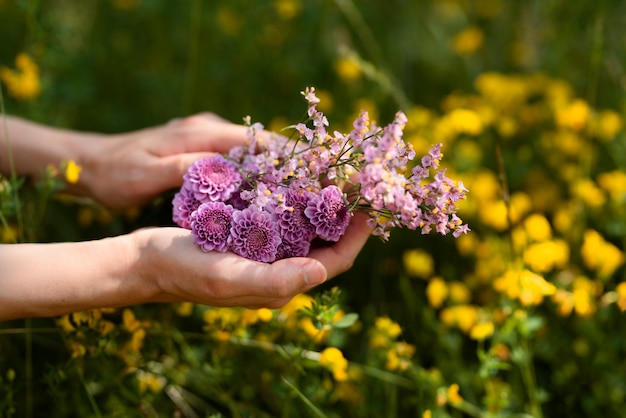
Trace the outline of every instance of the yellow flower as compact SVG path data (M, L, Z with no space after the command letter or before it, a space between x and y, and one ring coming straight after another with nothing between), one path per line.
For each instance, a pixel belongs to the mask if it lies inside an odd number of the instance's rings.
M65 169L65 175L66 181L70 184L75 184L79 181L80 172L82 171L82 167L76 163L73 159L67 161Z
M608 110L599 112L594 120L594 132L600 141L605 142L609 142L613 140L622 128L622 119L618 113L614 111Z
M137 320L132 309L127 308L122 311L122 318L123 326L126 330L130 332L134 332L142 326L141 321Z
M577 99L562 108L557 109L555 117L558 126L578 131L582 130L587 124L590 117L591 110L588 104L583 99Z
M581 250L583 261L587 268L596 272L602 278L609 278L625 261L624 253L617 247L609 242L605 241L603 237L596 231L592 230L587 230L584 234Z
M481 322L473 326L470 332L470 338L477 340L483 340L491 336L494 332L495 328L493 322L489 321Z
M543 215L539 214L533 214L528 216L524 222L524 226L528 237L533 241L543 241L547 240L551 238L551 227L549 221Z
M447 401L453 404L459 403L463 400L459 393L459 389L460 389L458 384L454 383L449 386L447 392Z
M591 208L599 208L603 206L606 201L606 197L603 190L597 186L593 180L589 179L581 179L572 185L573 194L580 199Z
M41 86L39 76L39 68L30 56L25 53L19 53L15 59L16 71L5 67L0 67L0 80L6 84L10 95L19 100L31 100L37 97L41 91Z
M321 366L325 367L333 373L333 376L336 381L344 381L348 379L347 369L348 367L348 362L343 355L343 354L338 348L334 347L328 347L321 352L319 362Z
M446 117L457 134L479 135L483 130L483 123L479 115L475 111L468 109L463 109L459 108L451 111Z
M439 308L445 300L448 294L448 287L445 281L440 277L436 277L431 279L426 289L426 294L430 304L432 306L435 308Z
M257 312L259 320L263 322L268 322L272 320L273 316L273 312L269 309L265 308L260 308Z
M599 186L607 192L611 199L617 203L626 203L626 172L622 170L615 170L610 172L606 172L598 175L597 181Z
M596 312L596 306L595 299L600 292L599 283L582 276L575 279L572 285L573 289L572 296L574 309L577 314L583 316L589 316Z
M432 413L430 409L428 409L424 411L422 415L422 418L432 418Z
M476 322L478 317L478 307L471 305L455 305L457 306L447 307L440 312L440 318L443 323L448 326L456 326L464 332L469 332Z
M434 261L431 255L425 251L420 249L412 249L404 252L403 259L404 266L408 274L413 277L427 278L433 275L434 269Z
M137 370L136 374L139 384L139 388L140 394L149 390L154 393L159 393L164 387L167 381L164 376L158 376L152 373L141 370Z
M524 252L523 258L525 263L533 270L540 273L544 273L553 270L551 269L562 267L566 265L569 259L569 248L566 242L562 240L549 240L551 241L546 241L534 243L528 246Z
M448 284L449 295L449 299L453 302L459 304L465 304L469 302L471 298L471 291L465 283L459 281L455 281Z
M465 56L471 55L483 46L484 40L484 34L482 30L475 26L469 26L455 36L452 42L453 48L458 55Z
M403 371L407 370L411 363L410 360L415 352L415 346L403 342L399 342L386 352L386 359L385 368L391 371Z
M193 314L194 304L190 302L182 302L176 306L176 312L179 316L184 317L186 317L191 316L192 312Z
M301 2L298 0L274 0L274 6L279 17L283 20L290 20L297 16L301 12L302 6Z
M493 285L494 289L506 295L510 298L519 300L524 306L535 305L539 305L543 300L543 296L550 296L555 294L557 290L555 286L547 281L541 276L526 269L518 270L514 269L510 269L494 281Z
M334 65L335 70L341 80L345 82L352 82L357 80L361 78L362 72L358 59L353 55L348 55L338 59Z

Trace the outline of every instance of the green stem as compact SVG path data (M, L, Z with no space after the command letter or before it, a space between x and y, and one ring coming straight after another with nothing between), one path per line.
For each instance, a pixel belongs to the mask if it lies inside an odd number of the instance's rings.
M526 354L525 359L520 366L523 380L528 393L531 415L535 418L542 418L542 410L537 394L536 379L532 362L532 358L529 344L527 338L522 338L521 345Z

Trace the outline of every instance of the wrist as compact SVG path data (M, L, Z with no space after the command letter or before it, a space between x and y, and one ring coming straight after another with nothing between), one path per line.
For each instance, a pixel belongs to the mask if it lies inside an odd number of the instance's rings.
M134 232L126 236L131 240L133 249L136 253L135 261L132 268L132 275L137 281L139 290L143 296L143 302L169 302L174 300L167 296L169 293L164 285L164 276L168 276L167 267L167 263L162 263L166 256L166 249L157 233L164 228L146 228Z

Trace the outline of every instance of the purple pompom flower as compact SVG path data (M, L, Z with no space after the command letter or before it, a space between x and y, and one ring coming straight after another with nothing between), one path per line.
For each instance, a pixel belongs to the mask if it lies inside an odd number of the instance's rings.
M254 206L251 206L241 211L235 211L233 214L233 220L228 241L228 245L233 252L243 257L253 260L263 262L272 262L276 260L277 250L282 241L280 237L278 229L270 213L261 211Z
M283 239L277 250L276 260L287 258L296 257L304 257L308 255L311 246L311 242L303 239L298 240L291 242L287 241Z
M199 159L190 166L184 178L189 185L194 194L195 198L203 202L214 201L225 201L229 199L233 193L238 190L243 181L243 177L239 172L236 164L228 160L220 154Z
M189 218L192 212L198 208L202 202L195 198L193 193L189 188L184 185L175 195L172 202L173 210L173 215L172 217L174 222L181 227L187 229L191 229L189 222Z
M196 211L192 212L189 221L195 244L201 248L204 252L213 251L224 252L228 250L227 243L231 226L234 209L231 205L227 205L222 202L208 202L200 205Z
M315 227L304 213L310 201L315 198L315 194L306 190L296 190L284 188L280 188L276 191L284 196L284 207L279 210L273 209L275 219L280 230L282 238L290 242L294 242L299 240L310 241L316 236Z
M328 186L320 191L320 193L310 200L304 214L310 219L311 223L315 226L317 235L323 240L336 242L345 232L349 224L351 215L344 201L341 190L336 186Z

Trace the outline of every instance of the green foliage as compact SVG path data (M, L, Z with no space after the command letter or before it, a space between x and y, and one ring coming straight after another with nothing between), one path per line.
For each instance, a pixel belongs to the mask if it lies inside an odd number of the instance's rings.
M621 30L626 4L616 0L595 2L474 0L308 1L297 0L182 2L119 0L93 2L0 0L0 68L19 72L14 58L27 52L39 72L23 71L22 88L37 79L42 89L19 91L1 71L3 111L55 126L103 132L120 132L147 127L199 111L213 111L237 123L247 115L275 130L300 120L305 105L298 92L307 86L316 86L326 114L344 130L362 107L382 123L402 108L410 118L405 134L418 153L441 141L449 177L463 180L470 191L460 213L474 231L459 240L394 231L389 244L371 240L351 270L307 296L302 294L282 309L253 311L167 304L79 313L52 320L14 321L0 324L0 416L124 416L309 416L348 417L376 416L461 417L621 416L626 394L624 354L625 346L626 275L623 250L626 246L626 136L623 131L626 44ZM13 176L0 179L0 239L4 242L83 240L124 233L143 226L171 224L171 193L142 209L120 213L58 195L66 167L59 164L34 181Z

